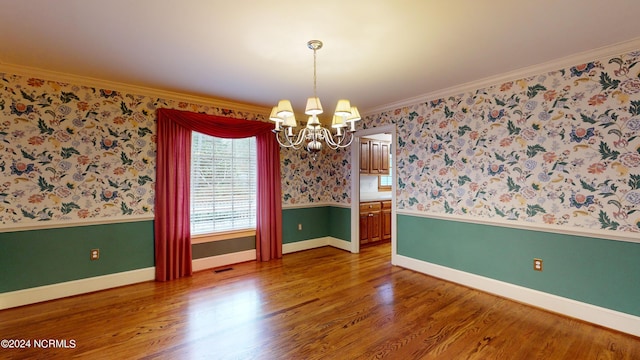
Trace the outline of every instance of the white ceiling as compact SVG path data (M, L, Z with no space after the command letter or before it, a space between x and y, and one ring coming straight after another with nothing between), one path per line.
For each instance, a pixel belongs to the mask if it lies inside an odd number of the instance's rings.
M312 95L313 73L313 52L305 46L309 39L321 39L325 45L317 54L318 93L327 112L332 111L338 98L346 97L363 111L380 106L640 37L640 1L636 0L412 0L269 0L0 0L0 65L29 67L193 95L218 98L269 107L282 98L289 98L296 109L303 108L307 97Z

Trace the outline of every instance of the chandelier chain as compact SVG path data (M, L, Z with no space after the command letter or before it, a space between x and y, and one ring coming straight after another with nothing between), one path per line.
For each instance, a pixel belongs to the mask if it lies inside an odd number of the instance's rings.
M314 56L313 76L313 81L314 85L313 87L314 97L318 98L317 97L317 93L316 89L317 85L316 84L317 80L316 67L316 51L318 51L314 48L313 50Z

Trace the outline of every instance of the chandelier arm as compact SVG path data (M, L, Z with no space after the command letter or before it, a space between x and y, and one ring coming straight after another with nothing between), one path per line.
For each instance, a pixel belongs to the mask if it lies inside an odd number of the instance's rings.
M323 128L325 135L326 142L329 147L333 149L344 148L349 146L353 142L354 136L352 131L348 131L342 136L338 138L338 141L336 141L328 129ZM349 138L348 142L345 141L348 136Z
M353 141L355 136L354 136L353 132L349 131L350 137L349 141L347 143L343 145L343 147L347 147L351 145Z
M324 136L324 140L327 145L329 148L334 150L338 148L338 144L333 140L333 136L329 130L330 129L322 128L322 132Z
M280 146L287 148L292 148L296 149L290 142L286 142L286 143L281 140L280 132L278 131L279 132L275 132L275 136ZM285 138L286 140L286 137Z
M287 135L286 134L286 130L282 131L278 131L274 133L276 133L276 138L278 142L281 146L289 148L293 148L297 150L301 148L301 144L303 139L302 134L302 132L297 135L297 138L294 134L295 140L295 141L291 140L293 139ZM284 139L281 139L280 133L285 131L284 135Z
M327 146L334 150L339 148L342 141L342 139L339 139L339 141L335 141L333 136L329 130L325 128L322 128L322 130L324 137Z
M304 128L296 135L293 136L296 138L292 143L299 148L302 143L306 137L307 132L308 132L306 128Z

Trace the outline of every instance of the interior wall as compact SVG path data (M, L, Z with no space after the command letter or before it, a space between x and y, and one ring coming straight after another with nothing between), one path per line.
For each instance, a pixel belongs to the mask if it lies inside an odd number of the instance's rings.
M155 262L154 255L153 221L135 221L106 224L32 230L0 233L0 293L4 293L31 288L134 270L152 268ZM100 259L92 262L90 255L92 249L100 249ZM0 308L4 308L2 301L0 298Z
M409 258L530 288L634 315L640 314L636 281L627 275L640 273L638 235L640 228L640 69L637 65L640 52L632 52L595 60L549 72L385 111L365 118L365 127L395 124L398 130L396 153L398 226L397 243L398 253ZM544 259L545 269L542 273L533 271L533 257ZM479 221L485 225L470 225Z
M283 206L295 206L308 205L312 207L322 203L347 204L351 202L350 190L351 186L350 161L351 147L334 150L324 146L315 159L306 151L287 148L281 148L281 161Z
M397 204L399 210L501 220L560 228L577 228L585 231L596 230L630 234L640 232L640 136L640 66L636 66L640 52L632 52L589 62L452 96L387 111L365 118L368 127L396 124L398 131L397 154Z
M206 258L209 257L241 252L256 249L256 241L255 236L246 236L237 238L213 241L194 244L192 246L192 258L193 260Z
M153 223L155 174L156 108L170 108L266 122L262 113L194 103L172 98L147 95L0 72L0 278L12 280L3 281L0 292L4 292L154 266ZM94 248L101 249L101 259L90 262L89 251ZM215 249L216 254L247 245L225 243L225 249ZM131 230L132 224L144 224L142 229Z
M604 308L640 316L640 289L637 285L637 275L640 271L640 265L637 260L640 256L640 245L632 242L606 240L589 237L537 231L422 217L403 214L398 216L398 254L414 259L532 289ZM543 272L533 271L533 258L543 259Z
M363 192L373 193L378 192L378 175L360 175L360 191Z
M38 226L49 223L79 223L105 219L153 216L155 170L156 108L172 108L251 120L266 121L263 114L242 112L223 108L92 87L1 73L2 85L0 92L0 154L0 201L2 208L0 212L0 224L8 228L18 224L23 227L31 225Z

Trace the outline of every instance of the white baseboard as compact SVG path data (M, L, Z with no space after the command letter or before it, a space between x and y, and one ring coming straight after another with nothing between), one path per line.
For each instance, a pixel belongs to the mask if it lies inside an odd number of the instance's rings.
M347 241L331 237L324 237L284 244L283 245L283 254L306 250L326 246L330 246L338 248L343 250L350 251L351 243Z
M535 290L485 277L399 255L396 256L397 265L409 269L449 281L507 298L560 314L623 332L636 336L640 336L640 317L593 305Z
M100 276L14 291L0 294L0 310L86 293L147 281L155 281L155 267L140 269ZM246 251L192 260L192 271L197 271L249 261L256 260L256 251L251 249ZM330 246L349 251L350 247L350 242L330 237L325 237L288 244L283 244L283 254L326 246Z
M256 260L257 258L255 249L233 253L220 255L197 259L192 260L192 269L194 272L228 265L235 264L248 261Z
M336 238L330 237L329 236L329 241L328 245L336 248L350 252L351 250L351 242Z
M0 310L45 301L91 292L147 281L151 281L155 279L155 267L145 268L106 275L82 279L49 285L20 290L4 293L0 293Z
M327 246L328 244L328 237L319 238L301 241L290 243L283 244L282 248L283 254L286 254L299 251L307 250L320 247Z

